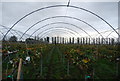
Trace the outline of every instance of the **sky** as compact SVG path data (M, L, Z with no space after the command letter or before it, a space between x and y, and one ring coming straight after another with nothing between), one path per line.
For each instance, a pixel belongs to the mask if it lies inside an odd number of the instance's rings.
M109 31L105 33L100 33L105 37L109 35L109 34L112 30L107 24L100 19L93 15L87 12L82 10L69 7L54 7L56 8L45 9L32 14L25 18L17 24L15 25L13 29L18 30L24 32L31 26L35 23L46 18L57 16L67 16L77 18L84 21L88 23L100 32ZM79 36L84 37L88 36L85 32L80 29L82 29L86 31L88 33L93 37L98 37L100 36L95 30L84 23L74 19L68 18L60 17L58 18L53 18L42 22L36 25L27 32L26 33L31 35L34 31L38 30L33 36L37 36L39 33L39 36L43 37L46 36L66 36L66 37L70 36L74 36L78 37ZM0 12L2 12L0 15L2 18L0 21L0 25L1 24L7 27L11 27L15 22L25 15L37 9L38 9L49 6L56 5L65 5L69 2L65 1L67 2L7 2L3 1L5 2L0 3ZM89 10L95 13L106 20L108 22L112 25L115 29L118 28L118 3L116 2L75 2L71 0L70 5L76 6L82 8ZM117 35L114 31L109 37L117 37ZM71 23L69 24L61 23L53 24L51 23L55 23L57 22L62 22ZM42 27L47 24L52 24L50 25L43 27L45 28L40 28L41 27ZM77 26L77 27L70 25L71 24L73 24ZM73 32L73 30L77 32L77 33ZM38 29L39 27L40 29L39 31ZM75 35L71 34L74 33ZM77 28L78 26L80 28ZM10 33L7 34L10 35ZM77 34L78 32L80 34ZM46 31L47 30L49 31ZM73 33L70 33L71 32ZM41 36L42 35L44 36Z
M57 2L55 1L60 2L66 2L66 0L1 0L1 2ZM71 0L71 2L118 2L120 0Z

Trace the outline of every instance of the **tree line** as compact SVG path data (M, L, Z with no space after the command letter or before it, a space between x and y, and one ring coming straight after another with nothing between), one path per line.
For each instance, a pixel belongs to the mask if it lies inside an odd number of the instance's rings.
M118 39L112 38L94 38L80 37L74 38L76 37L71 37L67 38L63 37L53 37L39 38L38 37L32 38L26 38L25 41L18 41L18 38L15 36L11 36L8 41L11 42L21 42L29 44L43 43L56 44L89 44L87 45L92 44L102 44L113 45L118 43Z

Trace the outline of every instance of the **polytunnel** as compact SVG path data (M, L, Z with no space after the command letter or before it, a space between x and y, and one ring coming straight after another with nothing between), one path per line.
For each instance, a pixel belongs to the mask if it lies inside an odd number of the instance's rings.
M16 2L12 2L2 3L3 10L2 11L2 24L0 24L0 39L2 43L2 51L1 49L2 57L2 79L11 79L12 81L17 80L17 81L27 79L70 79L74 80L75 79L88 81L91 80L93 81L98 79L102 80L103 79L110 80L108 79L113 79L117 80L120 75L120 71L119 66L120 68L119 43L119 39L120 35L118 25L118 5L116 1L116 3L102 2L72 2L71 0L64 2L30 2L32 3L26 2L20 2L22 3Z

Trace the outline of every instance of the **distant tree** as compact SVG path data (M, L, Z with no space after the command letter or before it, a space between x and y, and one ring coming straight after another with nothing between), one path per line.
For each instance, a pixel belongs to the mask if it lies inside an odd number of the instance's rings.
M65 38L63 36L62 38L62 42L64 45L65 41Z
M77 44L81 43L80 42L79 36L77 39Z
M26 41L26 43L31 44L32 44L36 41L32 38L27 38Z
M74 36L72 39L72 44L74 44Z
M43 43L44 42L42 37L39 41L41 43Z
M55 45L57 43L56 36L55 38Z
M17 37L15 36L11 36L9 39L10 42L17 42Z
M47 37L47 41L49 44L50 39L51 38Z
M54 37L52 37L52 44L54 44Z
M69 40L70 45L72 41L71 40L71 36L69 39Z

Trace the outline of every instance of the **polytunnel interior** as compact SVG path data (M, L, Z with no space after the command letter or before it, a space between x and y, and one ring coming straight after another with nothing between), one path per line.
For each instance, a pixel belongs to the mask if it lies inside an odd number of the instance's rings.
M17 79L22 79L26 78L37 79L61 79L59 78L66 79L84 79L89 81L89 79L94 81L94 79L102 79L102 74L105 80L105 75L109 80L113 76L115 76L111 79L118 79L120 75L119 65L120 58L118 49L119 45L119 39L120 35L118 25L118 3L90 2L86 3L82 2L70 2L70 0L67 2L48 2L28 3L10 2L2 3L3 10L2 14L2 24L0 24L0 39L3 43L3 47L2 54L3 52L2 63L4 68L3 71L3 79L11 78L12 80ZM96 73L102 70L96 70L102 68L104 72L97 75ZM14 62L19 63L14 66ZM31 70L35 70L32 75ZM16 57L17 61L12 60ZM74 76L75 72L79 75ZM26 66L34 66L30 68ZM10 63L13 64L11 67ZM58 68L62 68L61 70Z
M23 26L24 26L24 28L23 32L27 34L28 32L29 34L33 31L38 27L42 26L40 25L48 24L52 22L57 21L70 22L72 24L79 25L77 26L85 28L83 30L87 31L89 34L94 35L101 34L102 37L102 34L103 34L105 38L106 32L104 35L104 33L99 33L104 31L103 30L107 29L108 30L114 31L114 36L116 36L117 38L118 31L114 29L118 28L117 27L117 25L114 27L109 23L105 19L98 15L99 13L97 14L93 12L88 9L77 6L75 6L73 5L77 3L71 3L71 5L67 6L67 3L62 4L62 3L58 5L54 3L51 3L56 5L44 6L44 5L48 3L40 3L38 4L42 4L41 9L40 7L36 9L31 10L27 10L31 12L29 12L21 16L24 16L15 21L17 22L15 22L12 26L11 24L10 30L13 28L13 29L19 27L20 29L20 25ZM92 19L98 21L98 22L91 22L90 19ZM77 33L78 32L80 33L83 34L83 32L77 31L77 29L75 29ZM10 31L6 31L6 35L9 34ZM94 28L92 28L89 26L86 25L90 25ZM35 20L34 21L30 19L34 19L35 17ZM43 29L39 30L39 31L43 31L41 30ZM99 25L97 25L98 23L99 22ZM12 5L12 3L9 4ZM37 34L37 33L38 32L34 33ZM70 27L69 25L68 27ZM20 3L19 4L20 6ZM62 13L59 13L60 12ZM47 14L48 13L50 14ZM84 16L85 15L87 16ZM74 22L71 22L72 21ZM87 24L88 23L90 24ZM24 34L23 35L24 37ZM111 36L112 38L112 35Z

